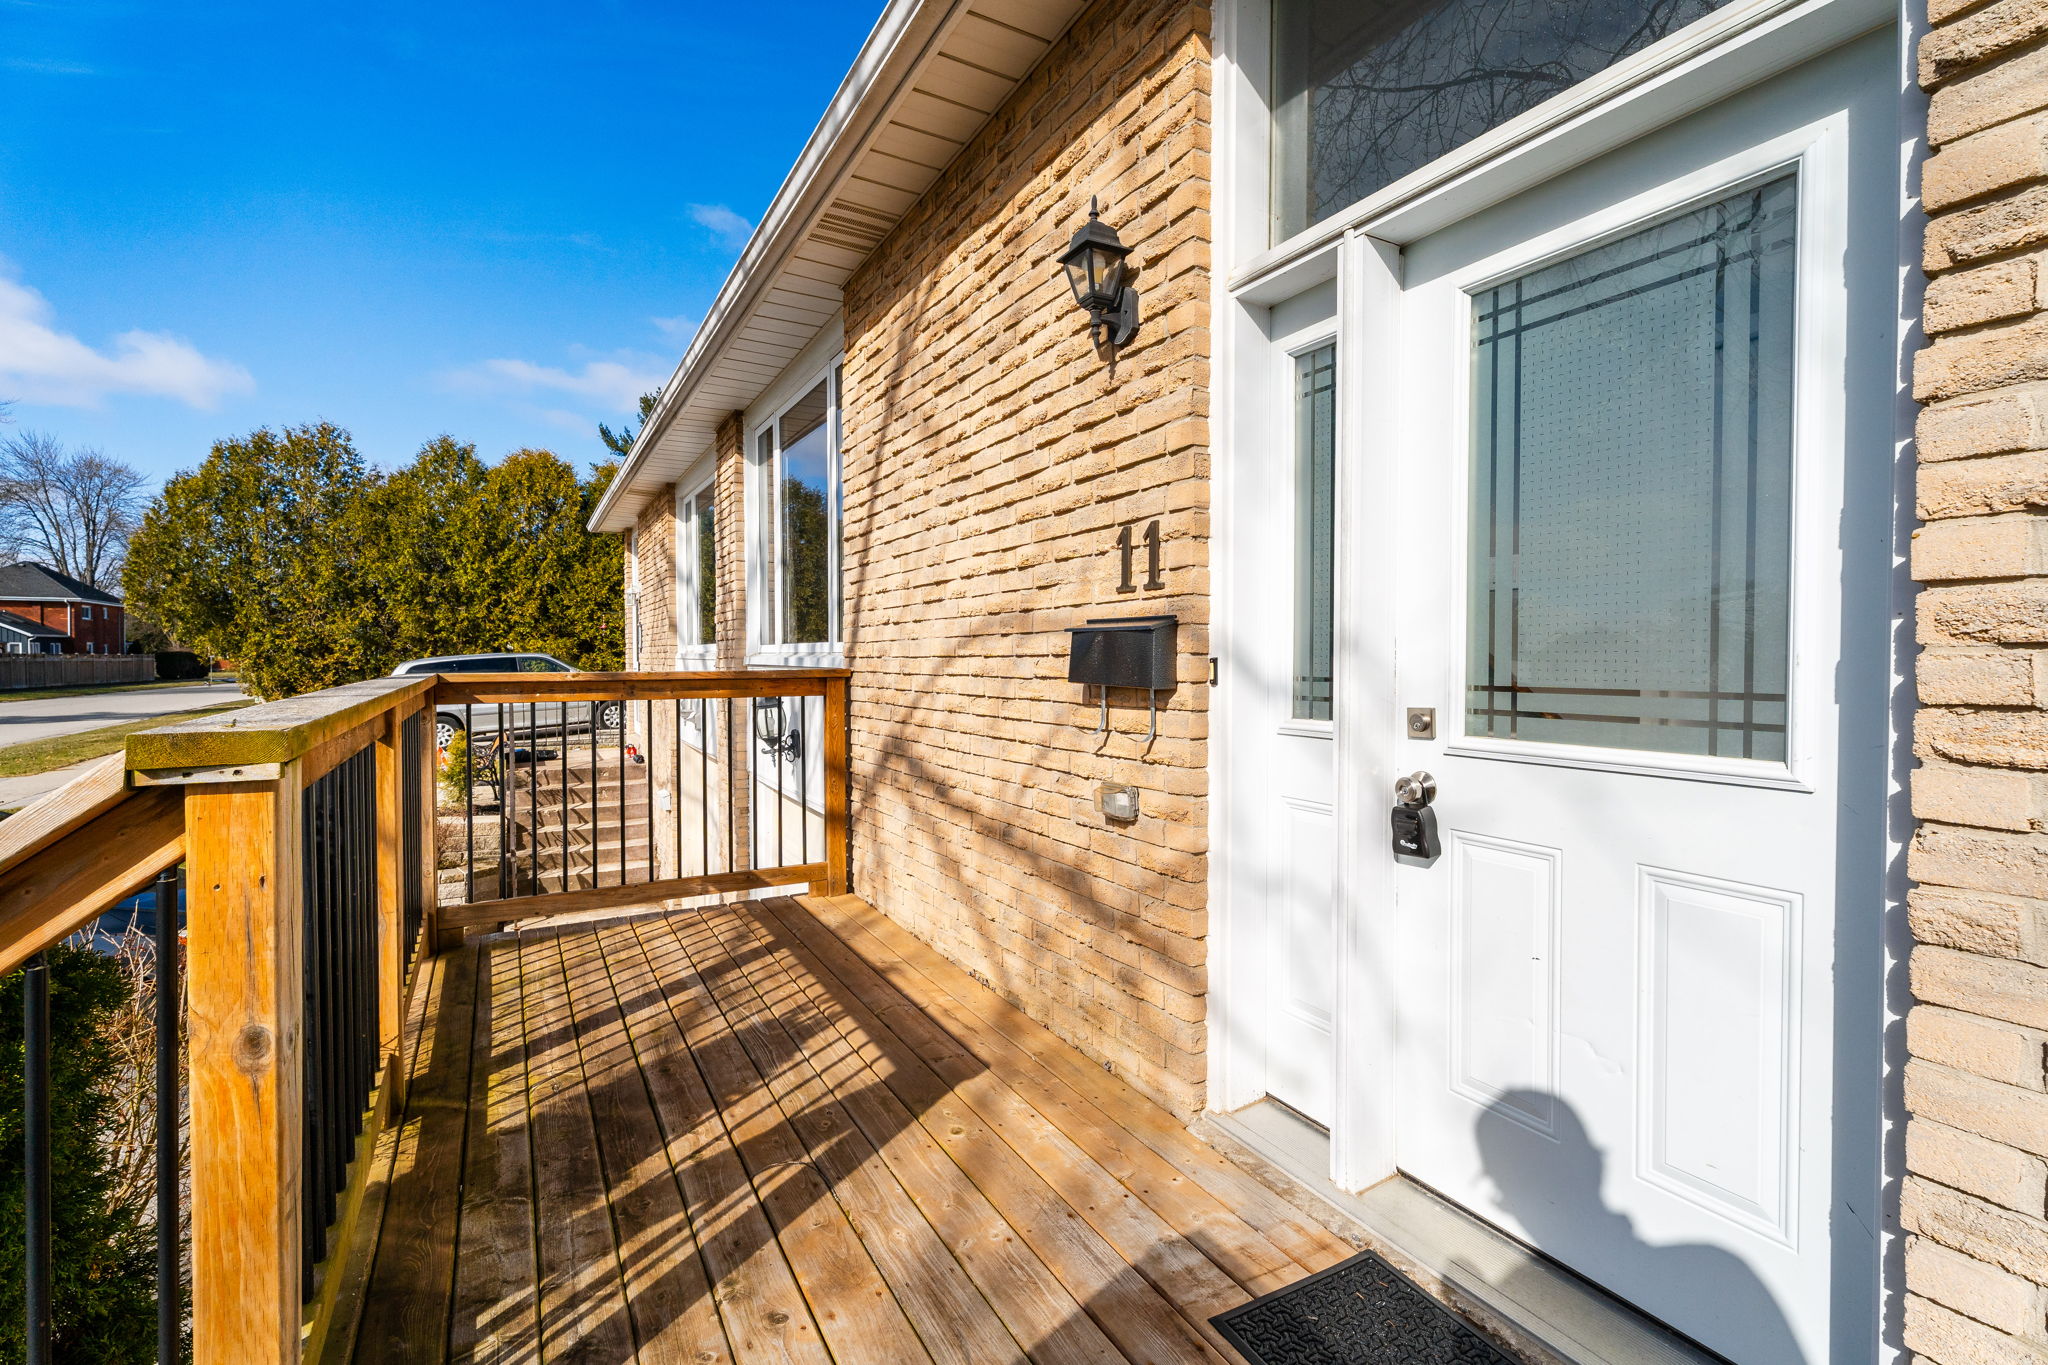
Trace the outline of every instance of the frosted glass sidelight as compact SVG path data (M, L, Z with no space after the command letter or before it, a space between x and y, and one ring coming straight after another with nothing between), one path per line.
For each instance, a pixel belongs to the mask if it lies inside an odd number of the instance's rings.
M1787 176L1475 294L1467 729L1474 736L1780 761L1787 756L1796 186Z
M1295 629L1292 710L1294 719L1331 720L1332 714L1334 599L1335 441L1335 346L1329 344L1296 358L1295 583Z
M1272 17L1274 142L1273 215L1276 241L1293 235L1720 7L1730 0L1431 0L1274 0Z

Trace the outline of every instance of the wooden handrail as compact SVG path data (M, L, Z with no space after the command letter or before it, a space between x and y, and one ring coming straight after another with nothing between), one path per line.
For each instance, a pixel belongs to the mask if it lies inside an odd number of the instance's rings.
M185 825L178 791L136 791L121 785L119 761L110 759L0 824L0 975L13 971L31 957L87 927L121 899L144 888L157 873L181 861Z

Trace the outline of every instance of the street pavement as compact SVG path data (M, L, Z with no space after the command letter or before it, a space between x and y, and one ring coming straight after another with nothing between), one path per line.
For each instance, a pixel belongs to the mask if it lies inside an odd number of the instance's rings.
M78 764L46 772L17 777L0 777L0 811L15 810L72 781L104 758L95 758Z
M236 682L210 682L126 692L95 692L25 701L5 701L5 693L0 691L0 748L149 717L227 703L245 695Z

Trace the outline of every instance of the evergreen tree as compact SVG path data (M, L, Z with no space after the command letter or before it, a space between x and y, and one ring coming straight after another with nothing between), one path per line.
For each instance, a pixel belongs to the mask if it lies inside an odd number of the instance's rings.
M61 946L49 950L51 1042L50 1056L53 1321L56 1360L142 1365L155 1360L155 1242L145 1209L127 1206L118 1196L113 1156L101 1137L112 1124L114 1097L110 1089L124 1074L105 1028L129 991L115 959L82 947ZM0 1265L11 1269L0 1277L0 1365L18 1365L25 1359L24 1286L19 1270L25 1258L23 1126L23 972L16 971L0 982Z

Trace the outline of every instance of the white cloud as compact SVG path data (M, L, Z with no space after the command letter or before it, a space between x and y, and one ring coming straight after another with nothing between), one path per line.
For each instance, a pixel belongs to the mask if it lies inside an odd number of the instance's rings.
M110 348L103 351L53 327L54 309L40 293L12 278L0 264L0 392L25 402L93 408L111 394L140 394L172 398L195 408L212 409L224 395L252 391L254 380L242 366L205 356L186 341L165 333L131 329L114 337Z
M686 210L690 219L708 231L723 244L734 249L743 248L754 230L754 223L725 205L688 204Z
M495 358L443 373L442 380L450 389L473 394L520 397L567 395L587 401L590 412L607 417L619 413L636 413L640 394L659 389L668 375L662 358L637 352L618 352L611 356L584 360L579 368L545 365L518 358ZM550 421L562 411L552 408Z
M649 320L670 341L680 344L686 344L694 335L699 325L696 319L683 315L670 317L653 317Z

